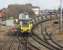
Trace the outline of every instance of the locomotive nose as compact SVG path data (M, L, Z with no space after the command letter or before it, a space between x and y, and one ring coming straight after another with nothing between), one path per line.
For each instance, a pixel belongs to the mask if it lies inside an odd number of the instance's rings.
M26 28L24 28L20 30L22 31L20 32L28 32L30 30Z

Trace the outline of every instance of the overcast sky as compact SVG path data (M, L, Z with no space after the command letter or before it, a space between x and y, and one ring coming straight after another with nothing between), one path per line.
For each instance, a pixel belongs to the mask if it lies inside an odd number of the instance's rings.
M7 7L9 4L23 4L30 3L34 5L38 6L42 9L57 9L58 8L60 4L60 0L0 0L0 9Z

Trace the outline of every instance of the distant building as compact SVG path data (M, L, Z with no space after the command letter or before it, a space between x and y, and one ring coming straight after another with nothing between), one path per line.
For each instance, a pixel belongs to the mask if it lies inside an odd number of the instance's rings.
M18 5L20 4L11 4L13 5L9 5L7 9L8 9L8 13L7 11L8 15L9 16L13 16L17 18L18 18L18 17L20 13L29 12L33 9L31 9L32 7L32 5L30 4Z
M2 10L0 10L0 24L2 24L5 16L5 12Z
M40 10L40 14L43 15L53 15L57 14L57 10L51 10L45 9L47 10Z
M8 15L9 16L13 16L17 18L18 17L20 13L28 12L31 18L32 17L35 15L38 15L39 13L39 7L35 6L34 6L31 4L25 4L21 5L11 4L13 5L9 5L7 9L8 9L8 13L7 11Z
M0 20L3 20L4 16L5 18L6 13L2 10L0 10Z
M37 15L38 16L40 12L40 8L38 7L32 7L32 9L36 16Z

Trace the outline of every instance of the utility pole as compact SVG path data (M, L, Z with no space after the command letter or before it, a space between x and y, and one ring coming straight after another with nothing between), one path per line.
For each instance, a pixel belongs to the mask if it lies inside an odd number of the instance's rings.
M60 11L59 22L60 30L58 31L62 32L63 31L62 28L62 19L63 21L62 17L63 19L62 14L62 0L60 0Z

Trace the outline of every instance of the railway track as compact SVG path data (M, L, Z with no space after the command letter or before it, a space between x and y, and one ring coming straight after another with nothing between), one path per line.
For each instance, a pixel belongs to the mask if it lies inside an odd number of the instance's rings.
M43 33L42 30L43 29L40 29L41 31L41 37L39 37L39 33L38 31L36 35L36 31L35 33L34 28L35 30L38 26L39 24L41 28L42 28L42 23L44 23L48 21L57 20L59 19L57 18L52 18L44 17L46 18L39 16L41 17L34 17L36 18L32 19L33 25L34 23L32 30L32 37L29 38L34 39L33 40L31 43L30 39L27 40L23 40L25 41L29 41L28 40L30 41L26 43L29 45L27 47L25 45L25 49L26 48L28 49L26 50L41 50L41 49L37 47L37 46L33 44L33 42L34 41L40 45L40 46L38 47L43 46L47 49L45 50L63 50L62 47L63 49L63 46L62 46L55 41L54 42L54 38L53 40L51 36L53 35L48 34L48 32ZM8 41L4 42L4 41L1 42L5 44L1 45L0 50L20 50L22 45L24 44L22 41L21 37L20 40L17 38L17 36L12 37L11 35L10 38L9 37ZM41 38L42 37L44 38ZM23 39L24 39L24 38L23 37Z
M56 49L53 50L62 50L63 46L62 46L56 42L55 43L54 38L53 40L50 34L49 36L47 32L44 34L42 33L44 32L41 32L42 36L43 36L45 41L44 42L48 43L50 45L54 48ZM34 25L33 29L39 25L41 23L43 23L50 20L57 20L55 18L53 19L47 19L43 21L41 21L35 24L35 27ZM48 35L49 40L47 38ZM42 31L42 30L41 29L41 31ZM32 30L32 32L33 32L33 31ZM39 34L39 33L38 32L38 34ZM37 35L37 37L38 37L38 36ZM39 37L39 39L40 39L40 38ZM35 38L35 40L36 40L36 39ZM58 47L56 47L56 46L57 46ZM50 46L50 48L51 48L51 47Z

